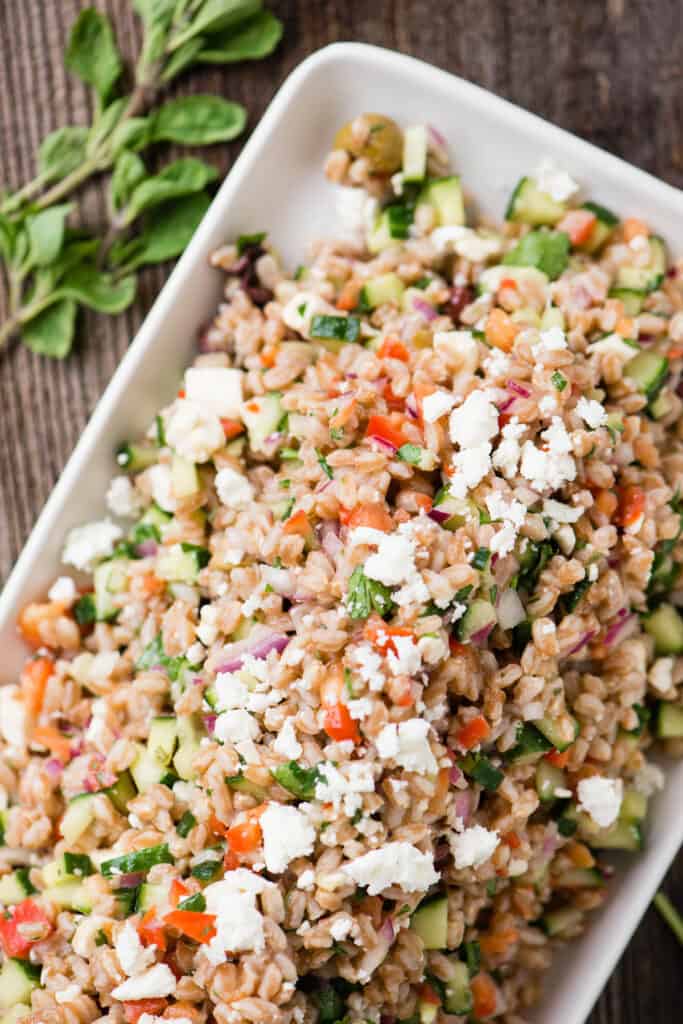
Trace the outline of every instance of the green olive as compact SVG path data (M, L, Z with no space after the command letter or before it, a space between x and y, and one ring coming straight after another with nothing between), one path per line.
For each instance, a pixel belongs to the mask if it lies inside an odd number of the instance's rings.
M392 174L400 169L402 162L403 138L401 130L394 120L383 115L370 113L365 113L346 123L338 132L335 139L335 148L346 150L357 158L365 158L372 173L384 175Z

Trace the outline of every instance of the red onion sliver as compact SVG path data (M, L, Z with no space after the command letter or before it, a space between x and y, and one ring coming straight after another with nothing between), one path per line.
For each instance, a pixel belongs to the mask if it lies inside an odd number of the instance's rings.
M471 642L476 646L480 646L485 643L494 627L495 623L490 623L480 629L471 635Z
M461 819L464 825L466 825L472 812L472 795L469 789L457 792L454 805L456 816Z
M626 609L622 609L623 615L620 614L618 620L611 624L604 635L603 642L604 646L611 646L617 639L625 626L634 620L635 615L626 613Z
M62 762L55 758L48 758L44 763L44 768L51 779L55 780L61 777L63 770L63 766Z
M428 513L428 517L437 523L441 524L447 521L450 517L448 513L437 508L432 508Z
M464 777L463 773L460 768L456 765L452 765L449 771L449 781L451 785L457 785Z
M217 718L217 714L210 713L205 715L204 716L204 723L207 731L209 735L213 735L215 728Z
M115 878L117 888L126 889L131 889L135 888L143 882L145 876L143 872L135 872L133 873L123 874Z
M241 670L245 656L250 656L258 660L265 659L271 651L276 650L279 654L284 650L290 641L290 637L286 635L268 632L265 636L261 635L259 639L253 640L247 639L238 643L227 645L225 652L234 655L216 668L218 673L231 673Z
M502 414L508 411L517 401L517 397L513 395L508 398L502 402L498 407L498 413Z
M508 379L506 382L506 389L522 397L527 398L531 396L531 391L524 385L513 379Z
M395 935L394 923L392 917L388 916L384 921L379 929L379 933L382 938L389 942L393 942Z
M432 305L425 300L415 296L412 300L413 309L420 313L426 320L430 322L438 318L439 315Z
M136 555L141 558L154 556L157 552L158 548L157 542L151 538L137 544L135 550Z

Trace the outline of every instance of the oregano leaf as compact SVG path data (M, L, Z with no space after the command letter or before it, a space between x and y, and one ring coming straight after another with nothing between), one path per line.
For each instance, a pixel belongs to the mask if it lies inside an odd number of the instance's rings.
M203 37L199 36L189 40L173 53L166 63L161 76L161 80L166 83L170 81L193 63L204 46L206 41Z
M124 220L128 224L146 210L172 199L199 192L218 176L215 168L195 158L185 158L170 164L157 175L149 178L136 187L127 205Z
M122 71L123 66L116 44L112 28L108 18L92 7L81 12L72 29L65 56L66 66L87 84L93 87L102 102L106 100Z
M141 158L128 150L123 150L118 157L113 172L110 184L110 194L113 208L117 210L121 209L129 199L135 188L147 175L147 170Z
M77 304L73 299L64 298L55 302L37 316L24 325L22 329L22 341L35 353L56 358L64 358L70 351L74 336Z
M82 163L85 158L88 138L88 129L82 126L69 125L52 132L45 137L40 146L38 156L38 171L42 178L47 182L55 181L67 175Z
M234 26L253 16L261 10L261 0L206 0L186 27L174 39L174 50L184 43L189 39L199 35L222 31Z
M64 237L66 218L72 208L72 204L59 204L27 217L26 221L29 243L29 252L31 263L36 266L45 267L56 259L62 247Z
M185 250L211 202L211 198L205 191L159 206L150 212L137 239L137 250L131 254L130 261L126 261L126 269L133 269L146 264L160 263L177 257Z
M211 36L197 58L199 62L217 64L260 59L271 54L280 41L283 33L283 23L269 11L262 11L233 31L229 30Z
M82 264L70 270L64 277L55 293L60 298L69 298L100 312L109 313L119 313L129 306L134 299L136 288L136 280L133 275L117 280L109 273L101 271L93 264Z
M193 95L172 100L160 107L151 119L150 134L151 141L171 141L191 145L203 145L231 140L241 133L246 123L246 111L241 105L215 96L207 95Z

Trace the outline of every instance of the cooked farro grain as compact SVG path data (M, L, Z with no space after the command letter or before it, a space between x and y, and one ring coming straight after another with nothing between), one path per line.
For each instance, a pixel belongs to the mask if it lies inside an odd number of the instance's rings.
M192 1024L334 1024L343 1020L451 1024L472 1017L522 1024L558 942L576 936L607 893L609 849L640 850L648 797L662 785L661 772L646 756L654 741L676 757L683 749L683 621L679 617L683 456L678 392L683 368L681 266L668 266L663 244L640 223L576 201L573 181L546 163L514 191L504 227L467 228L459 179L449 176L444 142L426 126L403 131L381 115L363 115L339 132L325 172L343 188L344 240L315 243L310 262L290 275L260 235L222 246L211 260L227 274L224 299L175 400L158 414L146 437L122 447L108 498L112 518L71 531L63 559L80 573L58 580L45 602L24 608L18 626L35 651L17 683L0 690L0 878L3 1022L151 1024L171 1018Z

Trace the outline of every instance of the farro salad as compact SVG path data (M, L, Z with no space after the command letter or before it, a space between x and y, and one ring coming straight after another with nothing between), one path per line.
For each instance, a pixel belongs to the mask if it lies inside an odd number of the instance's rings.
M579 934L609 891L609 850L639 853L649 800L663 781L648 752L683 754L682 525L683 273L645 223L582 200L577 183L547 160L517 184L502 226L475 219L437 131L366 113L340 129L325 167L341 201L339 237L315 244L309 262L288 273L263 233L240 237L211 257L227 281L217 315L199 334L198 353L173 402L157 414L147 435L120 447L105 518L70 531L62 557L72 571L20 615L19 628L33 651L17 683L0 689L0 866L1 1024L75 1024L79 1022L216 1024L452 1024L493 1019L522 1024L558 944Z

